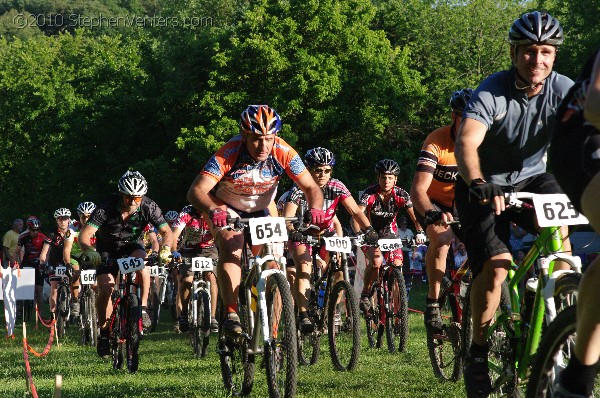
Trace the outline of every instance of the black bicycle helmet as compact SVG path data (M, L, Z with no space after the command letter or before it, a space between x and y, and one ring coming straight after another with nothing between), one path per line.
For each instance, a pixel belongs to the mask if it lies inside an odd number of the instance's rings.
M453 112L458 113L462 113L473 94L474 90L470 88L465 88L460 90L454 91L451 96L450 102L450 106Z
M308 167L311 168L317 166L331 166L335 165L335 158L333 153L329 150L322 147L319 147L308 150L305 156L305 161Z
M542 13L538 11L534 11L525 14L514 21L509 31L509 41L511 45L534 44L544 44L558 46L562 44L564 39L563 30L558 21L548 13Z
M389 159L384 159L379 161L378 161L375 166L375 170L377 173L384 174L392 174L396 176L400 174L400 169L399 165L396 161Z

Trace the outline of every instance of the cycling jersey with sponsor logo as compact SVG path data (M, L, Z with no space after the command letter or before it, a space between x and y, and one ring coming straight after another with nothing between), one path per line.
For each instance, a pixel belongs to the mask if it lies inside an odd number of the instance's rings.
M213 237L210 232L208 223L202 218L200 213L191 205L186 205L179 214L178 218L174 225L174 229L183 229L182 247L187 248L200 247L205 248L214 246L214 242Z
M454 198L454 187L458 173L458 169L454 153L455 142L452 136L452 125L439 128L428 135L421 149L420 156L417 165L417 172L424 172L432 174L433 178L427 192L428 197L433 201L448 207L452 207Z
M63 258L64 241L65 241L67 233L71 234L70 233L75 230L70 225L63 235L57 227L50 233L45 237L44 243L49 245L48 263L53 266L64 263Z
M27 230L19 236L18 245L19 246L24 248L24 254L23 261L31 260L39 258L42 248L44 241L46 237L43 233L39 232L36 237L32 237L31 232Z
M370 220L371 224L376 231L381 234L390 231L397 234L398 230L396 221L396 217L400 209L413 207L409 194L402 188L395 186L392 191L391 197L387 203L384 203L382 199L381 188L379 184L375 184L366 189L363 193L358 204L365 207L365 213Z
M296 182L303 174L308 172L297 152L282 139L276 136L272 151L265 161L256 161L249 154L241 135L237 135L224 145L211 157L202 170L200 174L209 176L218 182L212 192L215 196L232 208L245 212L253 212L266 209L274 199L279 179L285 172Z

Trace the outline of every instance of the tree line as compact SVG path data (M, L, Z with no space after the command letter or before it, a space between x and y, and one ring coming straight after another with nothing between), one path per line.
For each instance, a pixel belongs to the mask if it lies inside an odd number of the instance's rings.
M237 118L248 104L267 103L277 110L285 123L281 135L301 153L315 146L325 146L336 154L335 175L355 193L374 182L374 163L381 158L394 158L403 167L398 184L409 190L421 144L428 133L451 120L447 101L452 91L465 87L476 87L487 75L510 66L507 32L513 20L528 10L546 10L559 19L567 35L554 68L572 79L600 40L600 4L592 0L318 0L102 0L66 2L58 0L0 0L0 138L0 220L7 228L13 218L36 214L48 223L56 207L74 208L83 200L101 201L116 189L117 178L127 169L139 170L149 181L149 195L165 210L182 208L190 183L211 154L238 131ZM127 18L119 18L119 26L108 26L106 18L122 16L169 17L170 23L162 25L128 25ZM85 22L103 17L106 24L92 27ZM204 24L190 23L192 16ZM284 180L280 191L290 184Z

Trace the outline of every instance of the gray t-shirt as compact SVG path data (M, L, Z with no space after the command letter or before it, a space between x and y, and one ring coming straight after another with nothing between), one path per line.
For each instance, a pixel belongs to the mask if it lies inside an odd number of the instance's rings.
M548 147L556 110L574 81L553 71L545 81L541 93L528 99L524 91L516 90L514 68L493 74L483 81L477 89L463 113L463 117L474 119L484 124L488 129L485 137L478 150L481 170L486 180L503 186L514 185L528 178L546 172L544 157Z

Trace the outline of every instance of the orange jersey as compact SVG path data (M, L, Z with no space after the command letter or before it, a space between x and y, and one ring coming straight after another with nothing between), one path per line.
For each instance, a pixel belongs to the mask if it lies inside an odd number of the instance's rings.
M212 156L200 173L219 181L213 190L214 195L232 208L245 212L253 212L266 209L274 199L276 193L278 182L282 175L287 173L295 183L303 174L308 172L302 160L296 151L281 138L276 136L272 151L265 161L256 161L250 156L240 134L229 141Z
M458 173L458 169L454 153L455 143L451 135L451 125L439 128L428 135L421 149L420 155L417 166L417 172L425 172L433 174L433 178L427 192L430 199L440 204L448 207L452 207L454 198L454 187Z

